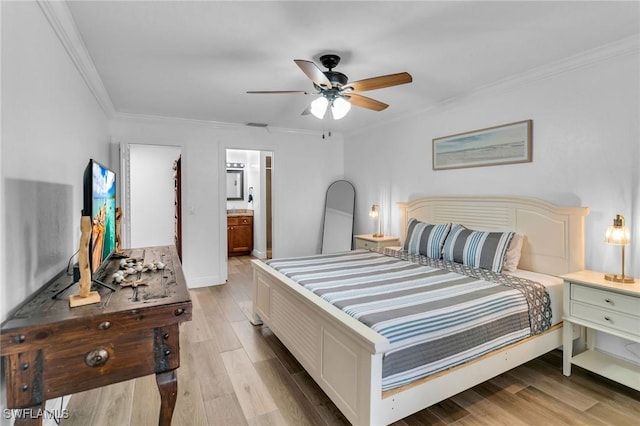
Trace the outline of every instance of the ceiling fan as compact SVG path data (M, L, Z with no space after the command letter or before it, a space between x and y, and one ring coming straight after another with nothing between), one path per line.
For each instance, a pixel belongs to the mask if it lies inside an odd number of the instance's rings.
M385 110L389 105L357 93L366 91L380 89L412 82L412 76L407 72L385 75L352 82L348 82L348 77L344 74L333 70L341 60L337 54L326 54L319 57L321 64L329 71L323 71L312 61L298 59L293 60L313 83L316 92L287 90L283 91L246 91L250 94L305 94L320 95L303 111L302 115L312 114L320 119L324 117L329 106L331 106L332 115L335 120L345 117L352 105L377 111Z

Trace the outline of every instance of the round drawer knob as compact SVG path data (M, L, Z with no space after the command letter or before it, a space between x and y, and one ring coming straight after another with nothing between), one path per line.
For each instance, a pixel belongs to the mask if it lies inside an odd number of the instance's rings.
M12 337L12 341L15 343L22 343L26 340L26 336L24 335L17 335Z
M104 365L108 361L109 357L109 353L104 349L96 349L86 354L85 359L85 363L90 367L98 367Z
M110 328L111 327L111 323L109 321L105 321L100 324L99 327L102 330L106 330Z

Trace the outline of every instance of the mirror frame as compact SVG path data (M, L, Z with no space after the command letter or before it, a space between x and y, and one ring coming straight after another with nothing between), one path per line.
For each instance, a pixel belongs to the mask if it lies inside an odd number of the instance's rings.
M352 212L350 235L349 250L353 250L353 235L355 219L355 201L356 193L354 185L350 182L346 180L338 180L331 183L327 189L325 197L325 206L324 210L323 221L321 245L321 254L330 253L329 251L326 251L325 244L325 234L327 222L327 206L329 194L330 191L333 186L340 183L345 183L349 185L353 193L353 205L351 210Z
M244 170L236 169L227 169L227 200L244 200ZM237 175L239 178L239 190L234 193L229 193L229 180L232 175Z

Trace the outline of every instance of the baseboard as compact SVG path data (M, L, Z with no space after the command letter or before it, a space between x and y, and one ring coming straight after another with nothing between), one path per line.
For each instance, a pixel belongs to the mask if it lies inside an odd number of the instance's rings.
M218 285L224 284L224 281L221 281L220 276L204 276L206 277L186 278L187 286L190 289L199 288Z

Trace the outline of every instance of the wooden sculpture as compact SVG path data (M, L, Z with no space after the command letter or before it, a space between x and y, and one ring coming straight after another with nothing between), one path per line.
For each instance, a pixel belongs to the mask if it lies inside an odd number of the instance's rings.
M69 303L71 308L100 302L101 298L97 291L90 291L91 285L91 272L89 266L89 240L91 236L91 230L92 226L90 216L82 216L81 221L81 233L78 256L80 276L79 285L79 293L69 297Z

